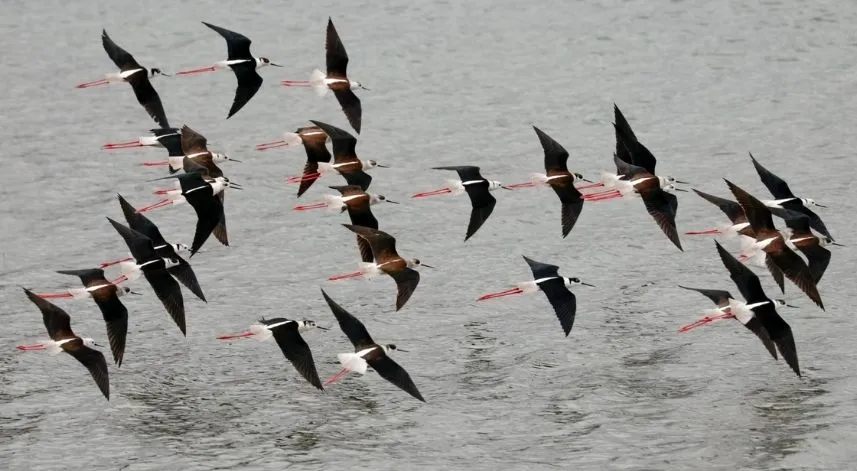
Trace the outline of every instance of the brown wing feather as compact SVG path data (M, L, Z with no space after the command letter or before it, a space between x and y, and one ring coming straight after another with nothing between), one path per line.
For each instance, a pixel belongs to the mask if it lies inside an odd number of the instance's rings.
M783 273L770 256L766 254L765 259L765 263L769 271L773 277L775 281L780 288L784 294L784 277Z
M419 272L410 268L406 268L396 273L390 274L396 282L397 286L396 311L401 309L409 299L415 290L419 282L420 278Z
M395 258L400 258L396 251L396 242L394 238L385 232L375 229L362 226L347 224L342 224L347 228L366 240L369 244L376 260L380 263Z
M799 288L817 305L824 311L823 303L817 290L816 284L813 280L813 276L805 262L793 251L785 246L784 242L779 240L766 247L766 250L776 243L783 243L780 251L772 253L768 251L768 257L772 258L774 263L782 270L783 274Z
M185 155L190 155L203 152L207 152L207 139L202 135L185 124L181 129L181 142L182 150Z
M62 309L37 295L31 291L25 288L24 290L29 299L37 306L42 313L43 317L43 321L47 331L52 340L58 341L67 338L76 337L70 326L70 316Z
M374 258L371 247L367 241L360 236L356 235L357 243L361 258L362 262L370 263L374 261Z

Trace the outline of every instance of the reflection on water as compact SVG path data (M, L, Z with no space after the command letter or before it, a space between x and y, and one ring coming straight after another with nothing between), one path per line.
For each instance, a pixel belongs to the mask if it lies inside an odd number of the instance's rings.
M802 441L829 427L829 419L832 412L821 398L829 392L825 389L826 380L818 378L803 379L803 385L795 384L793 390L784 385L782 390L760 389L748 393L746 398L754 414L750 423L749 434L754 445L752 454L753 462L764 468L775 468L783 458L799 452Z
M490 335L490 331L487 327L487 321L474 321L463 324L467 333L464 338L463 348L465 352L462 359L464 372L460 375L459 380L464 388L471 394L484 390L489 390L505 382L506 376L500 372L492 358L498 346L498 342L496 338Z

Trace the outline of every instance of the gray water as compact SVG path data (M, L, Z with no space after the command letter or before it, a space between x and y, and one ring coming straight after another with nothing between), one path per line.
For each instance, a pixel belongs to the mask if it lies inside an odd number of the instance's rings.
M857 3L846 1L661 1L331 2L252 1L228 11L224 2L6 2L0 20L3 42L0 135L2 146L0 390L0 468L22 470L81 468L96 470L463 469L844 469L854 465L855 425L854 279L853 118L857 112ZM560 238L559 205L552 191L499 192L496 212L470 241L462 243L470 205L465 197L412 200L408 194L441 186L454 174L426 169L436 165L479 164L485 176L512 184L542 170L542 152L530 125L538 125L570 150L572 168L592 178L612 168L612 103L622 107L640 139L659 157L658 173L676 175L704 191L727 197L723 176L761 197L769 197L750 164L748 150L796 190L831 207L817 210L840 243L820 288L827 311L821 311L788 282L785 297L801 308L782 312L794 330L804 378L770 359L754 337L732 321L680 335L676 328L697 318L709 301L675 284L736 290L707 238L683 237L684 254L668 242L638 200L588 203L569 238ZM18 286L50 292L79 284L53 270L89 267L128 252L104 216L123 220L114 195L119 192L138 206L154 201L152 180L166 172L138 165L167 155L158 149L100 152L103 142L130 140L154 127L125 84L79 91L72 86L114 70L98 39L102 26L143 64L171 71L202 66L225 57L224 41L200 19L244 33L254 41L252 50L286 65L261 71L266 83L248 106L226 121L236 81L230 72L154 80L173 126L186 123L206 135L213 147L245 161L222 166L246 191L229 193L226 203L232 247L222 247L212 238L192 262L210 303L185 296L189 335L184 339L144 281L135 284L146 296L126 300L132 318L124 365L110 370L112 400L104 401L84 369L71 357L18 352L13 346L46 337L40 316ZM438 267L421 270L422 281L406 308L395 314L392 280L326 282L326 276L354 270L357 254L345 215L293 211L295 188L282 180L303 168L303 150L254 151L254 147L314 119L348 128L334 97L278 86L281 79L303 79L323 64L323 37L327 15L332 16L351 58L349 74L372 90L360 92L365 115L357 153L393 166L373 171L372 190L404 203L374 208L382 228L397 237L400 252ZM272 342L221 343L215 336L242 330L261 316L313 319L332 330L305 333L323 379L339 370L335 354L352 350L321 297L320 287L364 322L376 340L410 350L395 354L429 402L422 404L370 372L318 392L301 379ZM578 288L578 320L567 339L541 294L476 303L476 296L531 278L521 254L562 266L562 272L598 286ZM681 194L677 222L681 231L713 227L724 220L720 211L692 193ZM185 205L151 214L169 240L191 242L194 212ZM75 331L106 342L103 323L94 302L58 301L70 312ZM299 202L317 202L339 178L326 175ZM777 293L769 275L759 270L769 296Z

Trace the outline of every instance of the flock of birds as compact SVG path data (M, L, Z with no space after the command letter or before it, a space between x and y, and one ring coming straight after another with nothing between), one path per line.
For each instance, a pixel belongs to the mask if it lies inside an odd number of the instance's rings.
M124 285L144 277L180 330L186 335L185 311L181 285L202 301L207 301L191 265L181 255L187 251L190 260L212 235L223 245L229 246L223 200L227 189L241 190L216 164L236 160L208 149L206 138L188 126L170 127L162 103L149 78L164 74L160 69L143 67L103 31L103 47L120 71L78 86L82 89L121 81L130 84L140 104L160 127L134 141L104 145L104 150L148 146L166 148L169 160L143 164L168 167L169 175L156 180L173 179L176 187L155 190L161 201L138 209L118 194L126 224L107 218L128 246L130 257L102 263L96 268L58 271L79 278L83 286L54 293L24 292L41 312L50 340L17 348L70 354L88 369L102 393L109 400L108 364L93 339L74 334L69 315L49 299L92 299L102 313L115 366L121 367L125 350L129 314L120 297L137 293ZM711 235L740 240L739 259L715 241L717 252L744 301L723 290L680 287L700 292L715 304L702 319L679 329L683 332L722 319L735 318L758 337L775 360L780 354L799 377L798 353L790 327L776 310L787 303L767 297L757 276L746 264L768 268L783 293L786 277L823 310L823 303L817 287L831 259L827 245L837 245L818 215L810 209L816 201L796 196L784 181L762 166L751 154L752 163L774 199L760 200L728 180L724 181L737 202L694 190L698 195L720 208L730 220L714 229L685 232L689 235ZM464 240L471 238L490 216L497 202L491 192L532 187L552 187L561 204L561 237L572 231L585 204L620 199L640 199L661 230L676 247L683 251L675 221L682 180L655 174L656 157L639 141L619 108L614 105L615 172L603 172L596 182L568 169L569 152L539 128L533 127L544 151L544 173L533 173L529 181L508 185L482 177L480 167L469 165L433 168L456 172L459 178L436 190L413 194L413 198L468 194L472 208ZM405 306L421 281L417 267L431 267L415 259L406 259L397 252L395 238L381 229L370 207L379 203L396 203L383 196L367 192L373 178L365 171L385 165L357 158L357 139L346 130L312 119L312 124L287 133L282 140L258 145L257 150L303 146L307 158L303 173L286 181L298 185L298 198L325 174L339 174L347 185L329 187L340 194L326 195L323 202L295 206L296 211L319 209L348 213L352 224L342 224L356 236L360 270L332 277L328 280L388 275L397 283L396 312ZM418 400L425 401L409 374L390 357L397 345L375 343L363 323L321 291L323 296L355 351L338 355L342 370L322 384L310 348L300 333L319 326L311 320L264 318L240 333L217 337L222 340L274 338L288 362L312 385L321 390L353 371L365 375L368 367ZM359 135L362 115L360 101L353 91L365 88L347 77L348 56L330 18L326 34L326 72L315 70L308 81L282 81L284 86L313 88L320 96L332 90L353 130ZM566 336L571 333L576 313L575 285L589 285L576 277L560 276L558 266L524 258L534 279L479 297L478 301L541 291L546 295ZM268 58L251 56L248 37L204 22L226 40L229 56L211 66L179 72L180 76L230 68L237 78L237 89L227 119L237 113L257 92L263 81L257 70L275 64ZM145 214L153 210L184 203L191 205L197 216L192 246L167 242L156 225ZM104 270L117 265L121 272L109 280ZM783 219L786 227L777 229L772 216Z

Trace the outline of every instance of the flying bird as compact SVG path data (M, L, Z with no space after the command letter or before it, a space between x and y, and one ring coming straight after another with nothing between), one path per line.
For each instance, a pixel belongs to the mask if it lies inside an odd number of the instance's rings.
M562 213L561 220L563 237L567 236L574 226L579 216L583 206L584 200L583 196L574 184L579 181L592 182L586 179L579 173L573 173L568 170L567 163L569 156L568 151L556 141L537 127L532 126L539 139L544 152L544 158L545 174L533 173L531 182L508 185L507 187L513 189L529 186L547 186L552 188L558 196L562 205Z
M101 352L92 348L98 346L93 339L77 336L70 327L70 316L62 309L37 295L24 287L24 292L31 301L38 307L42 314L44 324L51 340L39 344L19 346L18 350L44 350L53 355L65 352L71 355L87 368L103 395L109 400L109 378L106 360Z
M810 206L826 207L809 198L799 198L795 196L785 181L765 168L750 154L749 154L753 164L762 182L776 199L772 200L762 201L766 206L779 207L802 213L808 217L810 221L810 226L815 230L833 240L833 238L819 216L807 207Z
M765 254L765 263L780 288L784 293L784 276L790 280L799 288L824 311L823 303L819 294L811 272L805 262L792 250L788 246L782 234L774 227L771 211L762 202L728 180L724 179L737 200L741 204L755 234L756 243L752 246L754 250L762 250Z
M437 190L418 193L411 196L415 198L420 198L446 194L459 195L466 192L470 198L472 209L468 226L464 241L466 241L475 234L491 214L496 204L496 200L490 192L500 188L512 190L500 182L486 179L481 175L479 166L442 166L431 168L437 170L448 170L457 172L461 180L447 180L448 186Z
M310 80L306 81L284 80L282 84L289 87L299 86L313 88L319 96L324 96L329 90L333 92L352 128L359 134L361 129L362 113L361 103L358 97L354 94L354 90L360 89L367 90L361 83L348 78L346 71L349 59L344 46L330 18L329 19L326 35L326 74L317 69L311 74Z
M775 303L765 295L758 277L747 267L741 263L715 240L716 248L723 263L748 305L756 305L750 311L759 320L782 357L797 375L801 376L794 338L790 327L776 311Z
M167 129L169 125L161 100L158 94L151 84L150 79L158 75L168 76L157 68L146 69L137 62L132 55L117 45L108 35L104 29L102 35L102 44L109 57L120 70L118 73L109 73L102 79L77 85L77 88L87 88L121 82L128 82L134 91L138 101L157 124Z
M135 208L123 198L121 194L116 194L127 223L130 228L144 235L152 240L157 255L164 259L176 260L178 264L166 270L202 301L207 301L194 272L189 263L178 254L191 249L184 244L178 243L172 244L167 242L156 225L143 214L137 212Z
M265 57L254 57L250 52L251 40L243 35L205 22L201 22L205 25L218 33L227 41L228 56L226 60L218 61L212 66L178 72L178 75L194 74L230 68L236 76L237 86L233 103L228 115L227 120L244 107L257 92L263 83L262 77L258 74L257 70L268 65L282 67Z
M186 336L185 312L182 293L179 285L168 272L169 268L178 265L178 261L174 259L164 259L157 254L152 239L107 217L108 220L125 241L135 262L125 262L121 265L123 274L129 281L133 281L141 276L145 277L173 320L181 330L182 334Z
M587 286L594 287L593 285L583 282L578 277L563 277L558 274L558 266L535 261L523 255L532 272L534 280L518 283L513 288L502 291L481 296L478 301L518 294L528 294L543 291L554 310L566 337L570 334L576 314L576 297L570 288L575 285L581 284Z
M300 333L312 328L327 329L316 325L315 321L307 320L291 320L283 318L274 318L270 319L261 319L258 324L252 324L247 331L237 334L218 336L219 340L230 340L248 338L253 338L260 341L265 341L273 337L286 358L307 381L319 390L324 389L317 373L311 350Z
M420 401L425 401L407 372L388 355L394 351L405 352L394 344L378 345L370 336L364 325L359 320L336 303L322 290L323 295L343 331L355 348L355 353L341 353L337 355L339 361L343 368L339 373L326 381L325 385L331 384L351 372L365 374L369 366L385 379Z
M409 299L415 290L420 280L419 272L413 269L418 266L433 268L417 259L406 260L396 252L396 239L383 231L366 227L347 224L342 225L347 228L365 240L369 245L375 262L361 262L359 271L349 274L330 277L330 281L363 276L370 278L380 274L385 274L393 278L397 285L396 311L400 310Z
M698 292L712 301L718 308L704 310L706 316L695 322L682 327L679 331L686 332L703 325L722 319L732 318L737 320L755 335L757 336L774 359L777 359L776 347L761 322L752 312L753 308L764 305L767 301L763 301L759 304L748 305L735 299L728 291L694 288L678 285L681 288ZM735 313L730 312L732 304L740 306Z

